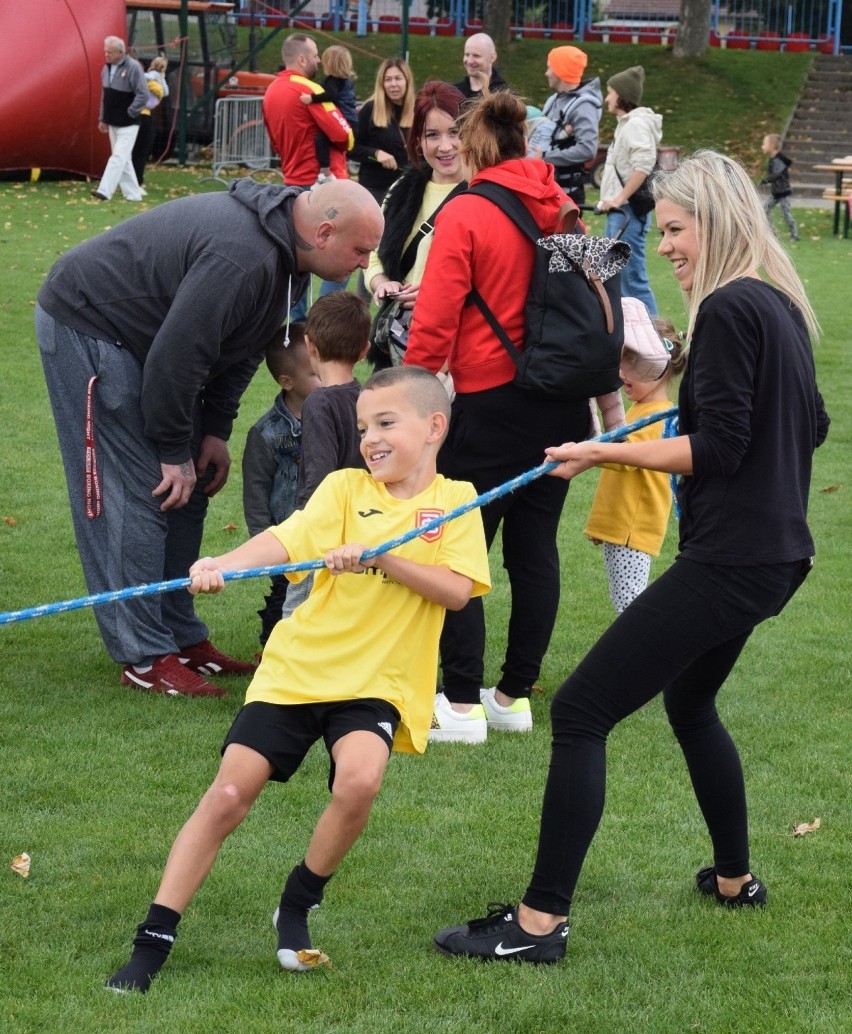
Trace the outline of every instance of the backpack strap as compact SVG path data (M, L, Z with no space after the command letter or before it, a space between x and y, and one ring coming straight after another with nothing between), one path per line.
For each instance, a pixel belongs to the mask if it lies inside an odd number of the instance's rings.
M527 208L513 190L486 180L468 188L467 192L484 197L499 207L534 244L544 235ZM473 286L467 300L477 306L494 334L517 366L521 353L514 345L477 289ZM557 232L572 232L577 221L578 208L570 201L561 206L558 217ZM568 230L562 229L567 225Z

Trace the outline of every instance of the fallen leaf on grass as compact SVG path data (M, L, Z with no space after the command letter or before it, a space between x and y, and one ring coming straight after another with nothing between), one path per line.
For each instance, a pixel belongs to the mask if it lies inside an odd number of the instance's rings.
M231 522L225 525L222 530L224 531L233 532L237 530L237 525Z
M2 520L6 524L11 527L16 526L16 521L14 517L8 516L3 516Z
M320 949L301 949L295 953L297 958L300 963L311 968L316 968L321 966L331 968L332 966L330 958Z
M841 486L840 484L830 484L819 490L823 493L832 493L836 492L840 490Z
M14 857L10 865L10 868L24 878L28 878L30 874L31 857L26 853L23 853Z
M805 822L800 823L794 826L792 833L793 837L802 837L819 829L821 824L821 821L819 817L815 817L811 823Z

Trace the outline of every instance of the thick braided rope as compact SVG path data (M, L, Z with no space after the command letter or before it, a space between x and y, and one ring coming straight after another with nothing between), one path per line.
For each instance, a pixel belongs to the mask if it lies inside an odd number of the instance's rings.
M16 611L0 613L0 625L12 623L108 603L187 588L191 582L189 576L150 584L116 590L70 600L56 602ZM455 509L380 545L364 551L363 559L372 559L432 530L474 509L479 508L511 492L552 471L558 464L554 461L548 461L484 493ZM262 576L320 569L325 566L324 558L307 561L267 566L223 573L224 581L240 580ZM645 426L674 416L677 411L674 407L590 439L597 442L618 441Z

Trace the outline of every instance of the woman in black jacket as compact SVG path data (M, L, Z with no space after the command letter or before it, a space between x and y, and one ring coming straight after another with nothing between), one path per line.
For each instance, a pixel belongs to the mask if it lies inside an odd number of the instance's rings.
M391 57L382 62L377 73L374 92L361 108L355 138L355 145L349 156L360 164L358 179L380 205L388 189L408 163L406 144L408 133L412 123L415 93L413 77L407 62L398 57Z
M434 943L445 954L553 963L564 957L573 891L604 808L607 737L615 725L661 693L669 722L679 743L712 845L714 862L697 871L696 890L728 909L766 905L767 889L751 870L745 786L738 750L716 711L716 699L756 625L781 611L800 586L812 564L814 545L806 520L813 451L827 436L829 422L816 382L810 338L816 336L818 325L796 270L767 223L757 191L743 168L724 155L702 150L654 183L660 255L668 259L688 304L690 359L679 392L679 437L621 444L571 443L546 450L558 477L570 478L594 466L616 463L679 474L680 538L677 560L624 610L558 691L551 707L553 736L534 874L519 907L502 906L485 919L441 930Z

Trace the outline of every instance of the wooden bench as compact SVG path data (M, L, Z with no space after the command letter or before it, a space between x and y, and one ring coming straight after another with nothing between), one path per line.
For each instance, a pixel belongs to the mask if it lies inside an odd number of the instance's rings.
M850 208L852 204L852 176L843 175L839 190L835 188L828 188L823 191L822 198L834 202L834 232L836 236L839 232L840 212L842 207L844 213L843 226L843 239L847 238L850 226Z

